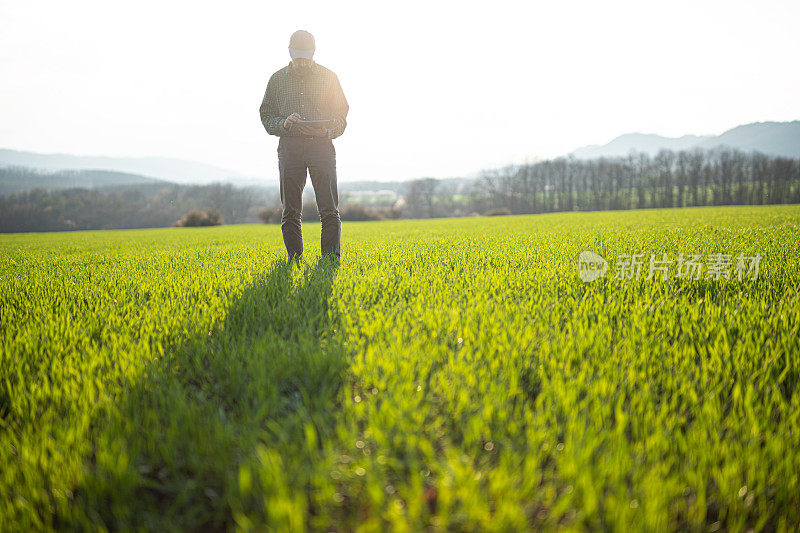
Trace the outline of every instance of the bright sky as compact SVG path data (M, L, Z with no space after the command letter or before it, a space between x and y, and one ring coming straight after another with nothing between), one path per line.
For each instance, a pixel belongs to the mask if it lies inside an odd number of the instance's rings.
M270 74L289 63L288 38L298 28L316 35L316 61L337 73L350 106L347 131L336 142L339 180L460 176L507 163L561 155L586 144L604 144L621 133L716 134L745 122L800 119L800 30L800 1L718 1L454 2L248 2L139 0L135 2L3 0L0 6L0 148L88 155L177 157L204 162L270 180L277 177L276 137L267 136L258 118L258 108Z

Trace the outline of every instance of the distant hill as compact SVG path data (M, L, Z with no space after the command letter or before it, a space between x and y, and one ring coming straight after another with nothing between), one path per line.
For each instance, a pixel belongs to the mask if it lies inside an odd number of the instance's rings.
M771 155L800 158L800 120L790 122L764 122L742 125L729 130L718 136L703 136L689 135L673 138L650 134L633 133L621 135L605 145L591 145L577 149L570 154L580 159L588 159L602 157L619 157L628 155L631 151L647 153L654 156L661 148L676 151L697 148L707 149L724 146L749 152L756 151Z
M746 151L757 151L771 155L800 158L800 120L791 122L770 122L756 123L740 126L727 131L715 138L702 141L698 146L702 148L710 148L722 145Z
M619 136L606 145L591 145L580 148L572 153L578 159L590 159L602 157L616 157L628 155L631 151L647 153L653 155L662 149L677 151L689 149L704 141L712 140L714 136L705 136L687 135L677 138L670 138L652 134L630 133Z
M89 170L100 169L132 174L172 181L178 183L191 183L198 184L219 181L239 181L247 178L235 172L198 162L172 158L151 157L124 158L100 156L79 156L67 154L45 154L5 149L0 149L0 167L18 166L50 171L71 170Z
M5 167L0 169L0 194L5 195L26 191L39 187L49 190L78 187L91 189L113 187L138 187L146 186L150 188L173 185L174 183L162 180L134 174L103 170L66 170L55 172L48 172L22 167Z

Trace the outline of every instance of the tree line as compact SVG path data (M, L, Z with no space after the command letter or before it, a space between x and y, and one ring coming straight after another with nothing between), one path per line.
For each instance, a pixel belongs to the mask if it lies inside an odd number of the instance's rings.
M405 185L398 200L392 205L386 205L385 200L349 200L345 193L339 206L343 220L373 220L383 218L424 218L481 214L527 214L566 211L606 210L750 204L800 203L800 160L725 149L702 150L662 151L652 157L642 152L624 157L583 160L560 158L484 171L470 184L461 184L429 178L413 180ZM279 223L281 211L277 192L260 187L238 188L230 184L217 183L201 186L148 184L99 188L41 189L0 196L0 232L42 231L163 227L186 222L188 213L214 210L223 223L259 222ZM319 220L309 187L304 204L303 220Z
M727 149L697 150L676 152L664 150L652 157L645 153L632 154L626 157L579 160L572 158L561 158L523 165L512 165L482 173L467 193L464 205L465 210L482 213L503 209L515 214L573 211L709 206L740 204L758 205L767 204L800 203L800 160ZM452 213L452 194L441 200L440 213ZM439 196L429 188L424 192L429 198ZM429 205L428 212L435 210Z
M277 201L277 195L272 196L257 188L237 188L230 184L215 183L201 186L173 185L168 186L158 185L121 186L94 189L78 188L47 190L41 188L14 194L0 196L0 232L49 231L164 227L182 223L189 213L216 210L224 223L258 222L259 211L267 205L272 205Z

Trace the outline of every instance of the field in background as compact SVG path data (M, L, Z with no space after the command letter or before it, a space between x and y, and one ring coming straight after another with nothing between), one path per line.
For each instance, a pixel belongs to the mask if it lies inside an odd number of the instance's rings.
M244 529L379 530L386 529L517 530L529 527L627 530L788 530L800 525L800 206L677 209L344 224L341 267L318 261L318 225L305 224L308 266L286 269L279 226L257 225L0 236L0 531L52 528ZM614 260L631 253L676 255L682 253L762 256L758 280L661 278L619 280L613 277ZM602 255L613 269L589 285L578 279L577 256L586 249Z

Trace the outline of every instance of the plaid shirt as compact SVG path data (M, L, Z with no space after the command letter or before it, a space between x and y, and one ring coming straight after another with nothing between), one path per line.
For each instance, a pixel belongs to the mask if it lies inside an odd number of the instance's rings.
M273 74L269 80L260 108L260 118L268 134L279 136L298 136L302 134L295 128L288 130L284 128L283 123L288 116L296 111L304 120L313 120L334 119L333 127L328 129L328 137L333 139L343 134L346 124L346 117L349 107L335 73L313 61L310 73L303 75L298 74L292 67L291 63Z

